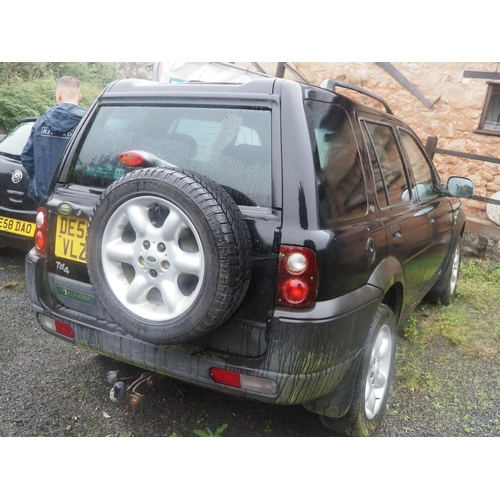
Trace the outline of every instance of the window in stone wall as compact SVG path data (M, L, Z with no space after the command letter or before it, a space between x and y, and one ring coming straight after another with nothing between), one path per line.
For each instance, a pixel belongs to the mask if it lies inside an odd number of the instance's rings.
M477 132L494 135L500 135L500 82L488 82L488 89L482 114L480 122L478 127Z

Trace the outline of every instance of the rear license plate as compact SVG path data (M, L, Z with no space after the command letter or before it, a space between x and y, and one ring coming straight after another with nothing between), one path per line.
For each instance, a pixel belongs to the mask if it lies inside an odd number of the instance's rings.
M33 237L35 232L35 224L28 222L10 218L0 216L0 231L12 233L29 237Z
M88 221L84 219L58 215L57 224L57 231L55 247L55 256L84 263L86 262L86 254L85 249L87 226Z

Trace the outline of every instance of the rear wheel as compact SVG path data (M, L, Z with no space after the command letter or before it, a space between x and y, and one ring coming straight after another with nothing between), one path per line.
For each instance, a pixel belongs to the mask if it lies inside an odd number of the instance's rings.
M352 436L371 436L378 427L384 414L389 394L394 371L396 339L396 324L393 312L388 306L381 304L378 309L372 322L361 356L352 402L347 414L340 418L319 417L323 424L330 429L341 434Z

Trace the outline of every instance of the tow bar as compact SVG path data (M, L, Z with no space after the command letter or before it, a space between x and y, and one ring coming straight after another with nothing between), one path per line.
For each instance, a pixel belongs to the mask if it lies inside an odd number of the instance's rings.
M106 375L106 380L108 384L113 386L110 391L110 400L120 405L130 405L135 407L139 405L144 397L144 392L154 386L156 380L163 377L152 371L143 372L137 375L126 377L124 373L120 371L109 371Z

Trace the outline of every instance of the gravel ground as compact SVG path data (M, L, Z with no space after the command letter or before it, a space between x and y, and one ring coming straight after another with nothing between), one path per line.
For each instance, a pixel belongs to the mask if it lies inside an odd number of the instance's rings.
M323 427L316 416L300 407L280 407L222 395L163 377L155 387L149 390L138 408L116 405L109 398L110 387L104 379L108 371L121 369L134 374L135 369L54 338L39 329L32 312L24 281L24 254L13 250L0 249L0 436L131 436L194 437L196 429L215 434L220 426L227 424L221 435L225 437L272 437L333 437L332 433ZM445 342L430 345L423 351L401 338L398 347L398 352L424 359L426 389L411 391L404 382L405 367L398 364L387 414L375 436L500 436L500 364L498 359L476 359L463 356L456 348Z

